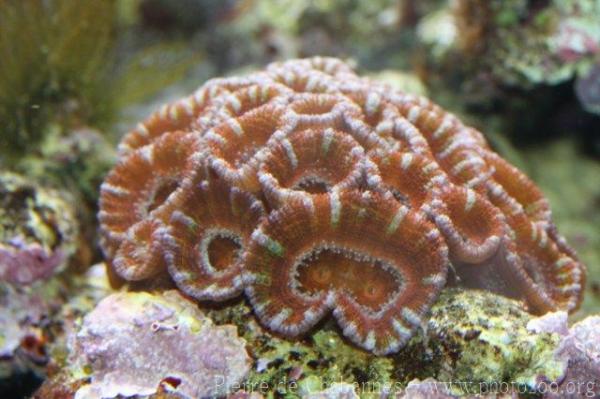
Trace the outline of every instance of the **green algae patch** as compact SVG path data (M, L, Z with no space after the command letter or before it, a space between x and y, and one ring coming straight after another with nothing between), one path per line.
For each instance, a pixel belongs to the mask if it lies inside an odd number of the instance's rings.
M565 364L554 359L554 351L561 338L555 334L533 334L525 327L533 317L524 311L518 302L481 291L446 290L432 310L432 316L427 327L428 346L434 358L428 362L438 366L435 378L441 381L460 382L461 389L467 392L476 393L488 390L492 391L502 383L509 384L517 389L535 390L537 383L541 380L556 381L564 372ZM405 351L411 351L411 344ZM432 376L424 374L423 379Z
M558 335L549 333L535 334L526 329L527 323L535 317L527 313L520 303L489 292L446 288L432 309L431 318L421 331L399 352L391 356L375 356L356 347L343 338L332 320L322 323L301 340L289 340L270 334L257 323L250 308L243 300L206 311L217 324L231 323L237 325L240 334L248 342L247 346L255 363L243 388L248 391L259 392L267 397L297 397L323 391L337 383L352 384L360 397L376 397L383 392L400 392L411 380L433 378L448 385L453 393L460 394L500 391L509 385L511 390L535 394L541 381L555 381L563 375L566 364L554 358L554 351L560 339Z

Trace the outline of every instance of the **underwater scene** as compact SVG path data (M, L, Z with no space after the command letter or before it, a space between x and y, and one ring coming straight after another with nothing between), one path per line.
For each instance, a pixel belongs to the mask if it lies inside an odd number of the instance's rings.
M600 0L0 0L0 399L245 399L600 398Z

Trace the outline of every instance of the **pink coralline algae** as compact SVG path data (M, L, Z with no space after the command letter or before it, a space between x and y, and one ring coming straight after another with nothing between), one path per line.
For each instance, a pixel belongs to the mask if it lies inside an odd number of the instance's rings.
M241 382L250 369L250 359L245 349L245 341L237 336L235 326L214 326L195 305L175 291L168 291L159 296L142 293L128 293L114 294L102 300L83 320L81 328L72 339L69 363L71 371L76 375L90 377L90 383L81 387L75 395L76 399L110 398L152 395L160 388L184 398L220 397L230 393L232 387Z
M532 312L543 313L557 309L575 310L580 304L586 269L555 229L546 199L532 181L490 149L481 133L462 124L457 118L426 99L407 94L357 76L348 65L336 59L318 57L272 64L263 71L246 76L210 80L192 95L164 107L124 137L120 145L120 160L101 186L100 215L103 251L118 275L127 280L149 282L168 273L181 292L200 300L220 301L245 294L261 322L271 330L293 338L304 333L331 313L347 338L359 346L380 355L399 351L418 328L446 282L487 289L523 300Z
M0 247L0 257L2 260L0 264L0 279L15 284L27 284L40 279L45 279L51 276L55 271L65 260L64 254L59 250L52 253L45 249L37 243L25 243L20 237L12 240Z
M568 363L567 372L564 379L561 384L563 398L600 397L600 316L591 316L573 325L569 331L569 333L563 340L558 350L558 356L568 359ZM575 386L579 387L577 390L569 389Z
M572 399L585 398L600 398L600 316L590 316L576 323L569 330L567 322L567 314L563 312L553 312L530 322L527 327L533 332L549 332L558 334L562 337L554 356L566 364L566 371L560 379L549 384L545 398L553 399L564 398Z

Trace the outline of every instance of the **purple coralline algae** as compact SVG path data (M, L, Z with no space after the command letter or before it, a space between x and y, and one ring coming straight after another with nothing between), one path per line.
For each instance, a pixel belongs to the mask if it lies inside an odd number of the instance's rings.
M553 399L564 398L568 399L587 398L600 398L600 316L590 316L576 323L568 330L566 312L553 312L532 321L526 327L531 331L537 333L549 332L561 335L561 340L555 352L555 358L567 364L565 374L556 381L548 382L544 398Z
M18 285L30 284L36 281L46 279L63 268L76 250L79 230L74 211L64 195L56 191L41 187L19 175L7 172L0 172L0 281Z
M250 370L250 358L245 349L245 341L237 336L237 330L233 325L215 326L195 305L176 292L168 291L160 295L144 293L119 293L111 295L101 301L94 310L84 317L81 328L71 341L71 352L69 362L76 377L86 377L90 379L90 383L79 388L74 399L114 398L119 397L152 395L159 389L176 394L182 398L216 397L228 394L234 386L240 383Z
M0 247L0 279L16 284L28 284L36 280L46 279L51 276L56 268L65 261L65 256L63 252L59 250L52 252L45 249L38 243L26 243L22 237L16 237Z
M535 333L555 333L563 336L569 334L568 319L568 315L565 311L549 312L541 317L535 318L528 322L527 327L528 330Z

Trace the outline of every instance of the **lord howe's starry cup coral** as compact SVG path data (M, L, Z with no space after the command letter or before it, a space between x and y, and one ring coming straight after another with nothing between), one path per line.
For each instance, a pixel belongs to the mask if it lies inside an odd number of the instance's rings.
M531 311L541 313L557 309L575 310L579 305L586 270L555 229L546 199L529 179L490 149L481 134L431 102L358 77L347 65L337 59L315 58L268 65L265 71L246 76L211 80L190 96L165 106L127 134L120 145L120 161L102 184L99 216L103 238L102 247L114 270L126 280L149 280L168 273L181 291L197 299L219 301L245 294L262 323L274 331L293 337L305 332L331 313L351 341L379 355L396 351L407 342L447 282L488 289L523 300Z

